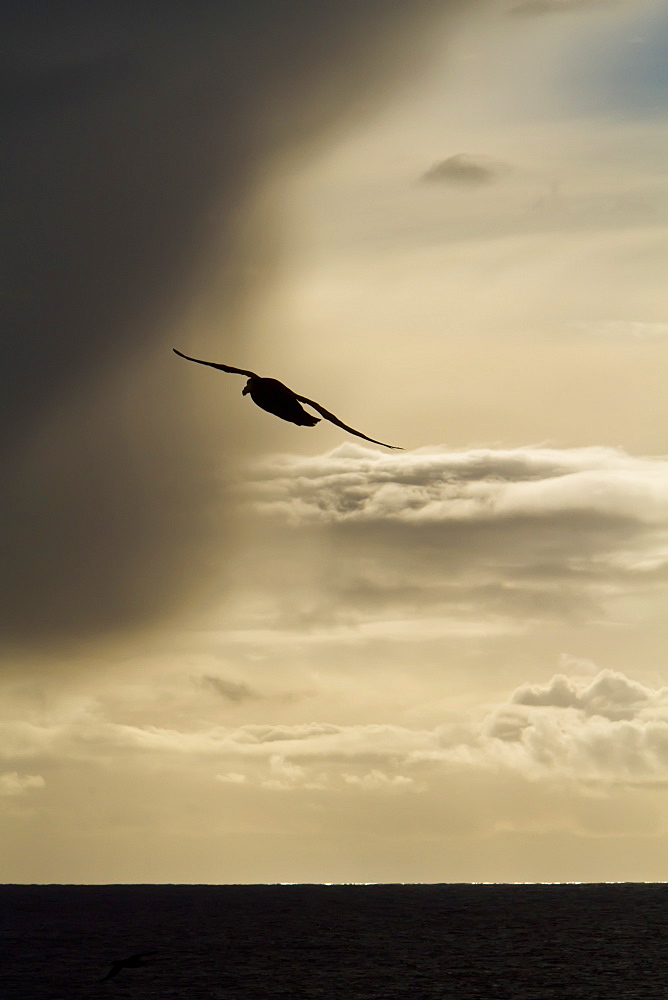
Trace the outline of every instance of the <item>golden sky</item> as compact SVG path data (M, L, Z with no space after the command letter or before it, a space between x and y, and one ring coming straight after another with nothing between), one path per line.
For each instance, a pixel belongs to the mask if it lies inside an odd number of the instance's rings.
M203 882L664 880L667 876L668 682L665 671L668 540L666 229L668 210L665 43L668 19L658 3L530 0L488 5L375 3L356 16L335 0L289 21L200 16L185 30L177 14L132 30L131 18L62 26L10 69L26 84L17 119L12 195L24 214L8 310L11 356L24 380L9 376L6 525L10 525L3 594L4 669L0 679L0 880L20 882ZM284 380L367 434L406 447L391 453L323 423L311 430L278 421L241 396L244 379L183 363L170 347ZM39 139L52 178L43 191L27 168Z

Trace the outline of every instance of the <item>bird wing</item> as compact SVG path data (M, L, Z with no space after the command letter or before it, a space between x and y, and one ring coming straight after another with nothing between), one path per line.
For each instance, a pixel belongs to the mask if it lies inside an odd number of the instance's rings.
M387 448L395 450L405 450L399 446L394 446L375 440L345 424L341 420L318 403L303 396L295 394L297 399L301 402L313 407L327 420L338 426L344 430L354 435Z
M234 367L193 358L184 354L176 349L173 349L174 353L183 358L190 361L212 367L228 373L232 373L241 374L248 377L258 377L256 373Z

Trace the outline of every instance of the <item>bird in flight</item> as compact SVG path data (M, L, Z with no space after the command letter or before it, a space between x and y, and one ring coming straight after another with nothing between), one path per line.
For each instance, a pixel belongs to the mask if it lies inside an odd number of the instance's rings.
M146 961L147 957L158 953L154 951L144 953L139 953L117 961L113 962L108 972L99 982L103 982L113 978L119 974L123 968L138 968L150 964L150 960Z
M347 425L317 402L296 393L276 379L262 377L253 372L221 364L204 361L190 357L173 348L175 354L187 360L229 373L241 374L248 378L246 385L242 391L242 395L249 394L251 398L260 408L296 425L312 427L319 422L319 418L308 413L300 403L304 403L318 411L322 417L351 434L381 446L396 450L404 450L398 446L389 445L371 438Z

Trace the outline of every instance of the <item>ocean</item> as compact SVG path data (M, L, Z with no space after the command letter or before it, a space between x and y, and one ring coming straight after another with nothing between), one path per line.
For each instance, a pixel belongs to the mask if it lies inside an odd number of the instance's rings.
M661 884L467 885L452 884L390 885L209 885L0 886L0 997L4 1000L71 1000L114 997L129 1000L381 1000L643 1000L668 997L668 886ZM155 952L142 967L124 968L102 983L113 961L133 954Z

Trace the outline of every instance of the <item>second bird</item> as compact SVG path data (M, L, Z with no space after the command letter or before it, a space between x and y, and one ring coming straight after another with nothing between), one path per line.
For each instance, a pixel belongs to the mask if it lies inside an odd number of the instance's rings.
M252 400L261 408L289 422L302 426L314 426L320 419L308 413L300 403L304 403L314 408L321 416L349 433L381 446L396 450L403 450L398 446L394 446L375 440L345 424L340 419L316 402L294 392L278 380L259 376L254 372L190 357L173 348L175 354L185 359L229 373L241 374L248 378L246 385L242 391L242 395L249 394Z

